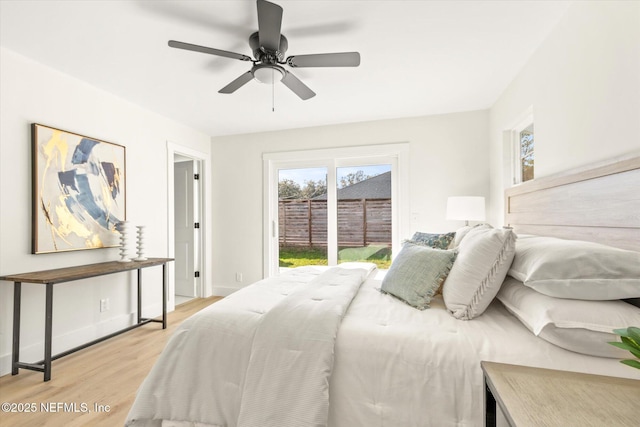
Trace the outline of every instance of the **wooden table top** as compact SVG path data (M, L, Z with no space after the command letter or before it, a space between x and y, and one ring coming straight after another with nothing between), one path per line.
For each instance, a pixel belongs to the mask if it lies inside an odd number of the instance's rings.
M152 266L164 264L175 259L171 258L148 258L148 260L124 262L114 261L84 265L32 272L2 276L0 278L3 281L33 283L45 284L52 283L59 283L104 275L113 273L129 271Z
M482 361L481 365L491 391L508 421L514 426L560 426L564 427L575 426L618 426L638 426L638 410L640 403L640 380L521 366Z

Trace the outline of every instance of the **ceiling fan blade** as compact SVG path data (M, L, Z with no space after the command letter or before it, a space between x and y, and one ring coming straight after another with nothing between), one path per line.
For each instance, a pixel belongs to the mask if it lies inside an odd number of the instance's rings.
M241 87L253 79L253 75L251 71L247 71L223 88L219 90L219 93L229 94L234 92Z
M270 51L277 51L279 50L281 35L281 25L283 10L280 6L265 0L257 0L258 23L259 31L259 41L261 46Z
M342 53L310 54L306 55L297 55L288 57L286 62L292 67L356 67L360 65L360 54L357 52L344 52Z
M193 51L225 57L245 61L252 61L251 57L245 55L227 51L196 45L172 40L167 43L170 47Z
M296 77L291 73L285 70L285 75L281 82L291 90L303 100L306 100L315 96L316 94Z

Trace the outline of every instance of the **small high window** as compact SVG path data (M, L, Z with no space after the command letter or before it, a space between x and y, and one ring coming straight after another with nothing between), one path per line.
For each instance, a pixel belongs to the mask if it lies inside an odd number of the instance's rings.
M521 116L521 118L516 126L512 127L508 133L512 149L512 170L513 184L517 184L534 179L534 127L532 106Z
M519 132L519 142L520 182L524 182L534 178L534 127L532 123L524 129Z

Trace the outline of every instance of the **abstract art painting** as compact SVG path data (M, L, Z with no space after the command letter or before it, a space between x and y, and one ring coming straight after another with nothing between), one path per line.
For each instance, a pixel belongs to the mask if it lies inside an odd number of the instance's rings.
M34 123L32 127L33 159L33 254L46 253L119 246L116 224L126 219L125 176L125 147L115 144Z

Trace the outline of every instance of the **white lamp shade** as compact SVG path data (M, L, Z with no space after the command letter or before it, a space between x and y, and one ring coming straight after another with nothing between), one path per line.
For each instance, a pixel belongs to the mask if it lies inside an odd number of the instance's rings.
M478 221L485 221L485 201L484 197L468 196L462 197L449 197L447 203L447 209L446 220L463 220L467 221L471 220Z

